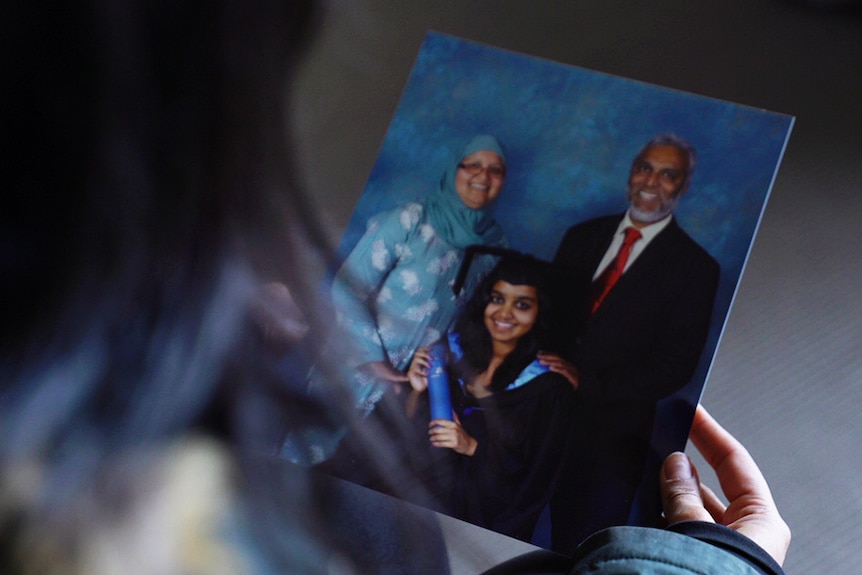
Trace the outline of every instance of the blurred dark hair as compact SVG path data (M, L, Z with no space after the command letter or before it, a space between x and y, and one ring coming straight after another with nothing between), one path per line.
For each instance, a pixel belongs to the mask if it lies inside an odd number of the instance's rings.
M311 304L290 246L298 233L324 257L328 252L303 199L292 182L284 119L289 72L311 30L315 12L310 1L117 1L80 7L51 2L23 2L3 26L4 90L3 138L8 139L2 232L5 319L2 330L2 368L5 408L16 396L12 387L48 385L51 370L66 364L63 383L71 400L53 415L73 420L83 415L110 430L115 442L182 429L201 413L228 366L231 352L244 337L245 313L258 283L270 278L289 283L294 296ZM44 434L56 433L63 424L48 417L42 422ZM64 431L51 441L64 442L69 437Z
M289 69L307 35L312 17L311 2L121 1L81 8L37 1L21 4L3 26L4 90L3 138L7 138L4 192L3 251L4 285L14 297L3 299L10 309L3 327L3 344L17 347L71 309L87 309L88 320L103 290L114 294L114 305L152 301L161 306L212 283L214 270L238 255L262 271L275 274L291 269L265 253L282 239L286 208L303 209L289 176L283 118Z
M328 546L319 514L327 509L303 472L274 476L256 457L276 450L286 430L322 412L305 394L302 379L284 375L284 365L260 343L248 313L259 301L261 283L273 280L285 283L314 331L318 322L313 290L299 257L309 248L319 258L331 258L324 236L294 180L286 121L291 71L313 29L318 13L313 2L290 0L124 0L79 4L15 0L0 25L4 150L2 227L3 320L0 330L0 506L0 559L5 574L33 568L34 548L20 549L22 533L38 534L38 545L57 545L72 555L88 533L79 522L113 519L127 511L134 482L153 466L131 464L195 431L222 439L241 470L239 489L253 517L254 542L265 547L283 571L305 571L316 546ZM37 468L38 475L14 506L6 496L20 471ZM318 549L318 559L328 561L332 553ZM23 554L13 566L10 549Z
M477 287L456 324L455 331L460 334L463 356L453 367L459 377L469 380L486 370L492 358L492 342L484 321L484 313L495 285L501 280L513 285L526 285L535 287L538 297L538 317L535 326L519 340L515 349L494 372L490 388L493 392L500 391L513 381L527 365L535 359L537 352L546 346L552 315L548 264L532 256L524 254L505 255Z

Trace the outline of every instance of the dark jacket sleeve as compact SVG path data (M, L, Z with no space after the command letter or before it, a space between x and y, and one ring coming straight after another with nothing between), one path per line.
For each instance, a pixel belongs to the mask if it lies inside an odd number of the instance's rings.
M513 558L486 571L482 575L628 575L636 573L642 575L784 575L783 569L761 548L748 538L724 526L701 522L683 522L664 530L640 527L615 527L598 532L583 543L572 558L544 550Z
M769 554L750 539L727 527L711 523L696 521L688 521L675 524L669 530L689 536L725 550L757 569L756 573L771 574L784 574L783 570Z
M783 575L784 571L766 552L744 536L724 526L701 522L684 522L665 530L636 527L616 527L602 531L590 537L577 549L570 575L636 573L643 575L722 575L730 573L744 575Z

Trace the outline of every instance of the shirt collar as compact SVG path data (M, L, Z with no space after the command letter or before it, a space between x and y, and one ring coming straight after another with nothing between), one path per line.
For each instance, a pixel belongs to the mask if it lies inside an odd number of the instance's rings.
M647 244L669 225L674 215L671 214L659 221L645 226L641 228L638 228L642 235L643 245ZM618 226L617 231L618 234L623 232L628 227L636 227L630 216L629 211L626 211L624 217Z

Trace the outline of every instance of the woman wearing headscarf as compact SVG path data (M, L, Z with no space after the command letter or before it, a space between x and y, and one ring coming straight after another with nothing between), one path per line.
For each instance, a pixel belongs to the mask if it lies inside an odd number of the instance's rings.
M505 151L497 137L482 134L472 137L454 154L444 172L438 188L426 199L414 201L370 218L365 233L342 265L333 282L332 296L337 322L328 353L338 353L338 369L313 370L310 379L310 393L325 393L327 379L335 377L349 381L354 403L360 416L369 414L387 390L408 383L406 371L416 349L437 341L451 326L461 303L493 265L491 256L478 256L470 267L462 294L454 295L452 287L468 246L479 245L506 247L507 241L502 230L493 217L491 209L505 182ZM329 457L340 438L339 432L309 430L303 438L289 436L281 455L301 463L317 463Z

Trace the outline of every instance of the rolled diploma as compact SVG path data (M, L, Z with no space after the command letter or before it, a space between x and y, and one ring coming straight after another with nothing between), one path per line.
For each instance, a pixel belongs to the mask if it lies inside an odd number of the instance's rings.
M452 410L448 376L446 369L446 362L447 350L444 344L435 344L431 349L431 360L428 373L428 389L432 420L439 419L452 420Z

